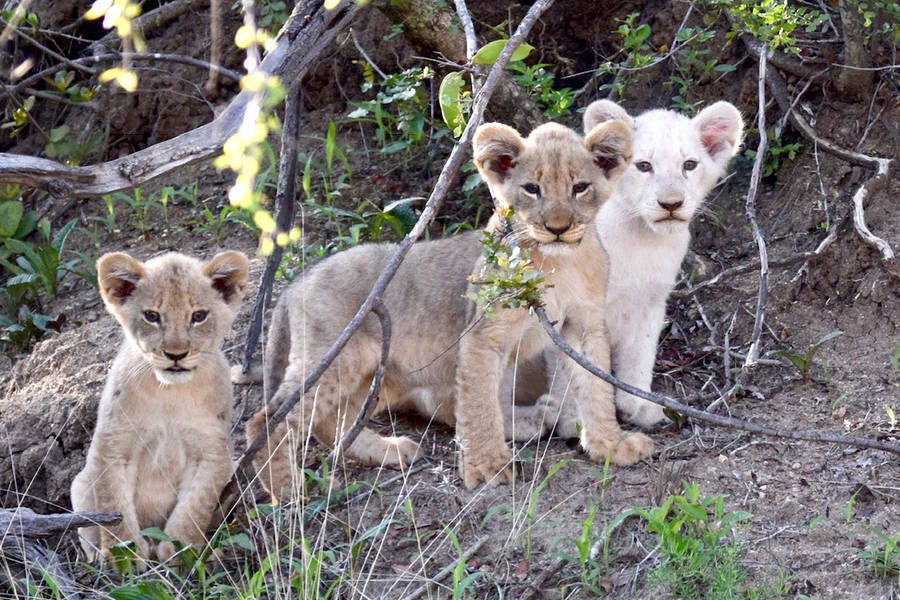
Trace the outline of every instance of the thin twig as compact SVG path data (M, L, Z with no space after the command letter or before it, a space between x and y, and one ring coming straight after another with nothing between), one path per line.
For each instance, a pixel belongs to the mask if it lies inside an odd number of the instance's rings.
M767 137L765 117L766 102L765 81L767 52L761 52L759 61L758 84L758 129L760 138L754 163L752 170L745 208L753 236L757 244L760 258L760 272L757 305L752 333L746 360L744 364L744 370L753 366L759 354L759 346L765 314L768 283L768 260L766 244L756 218L756 199L765 154L767 150Z
M460 555L458 560L446 566L430 578L429 582L414 591L403 598L403 600L415 600L425 594L434 584L439 582L454 571L459 561L467 562L486 542L490 536L484 536L476 541L470 548Z
M722 281L760 268L761 262L757 259L749 263L726 269L710 279L701 282L686 290L673 290L670 297L681 299L689 298L696 294L700 291L718 284ZM836 239L839 228L836 224L814 250L800 253L781 259L775 259L769 262L769 267L781 267L790 266L799 262L808 261L819 256L827 250Z
M302 107L299 84L295 84L286 97L285 110L285 121L283 126L275 203L277 207L276 224L276 231L283 232L289 231L293 225L295 209L295 196L300 112ZM267 258L266 265L260 284L252 314L244 351L242 370L245 374L249 372L252 357L261 331L264 314L270 300L273 282L285 248L276 244L271 255Z
M365 399L353 423L333 449L326 459L326 464L331 466L339 455L343 455L358 435L376 406L389 353L391 337L391 321L389 313L381 300L372 307L372 312L378 316L381 326L382 334L380 359Z
M297 389L270 415L262 432L250 443L238 462L236 473L241 472L249 467L255 455L266 442L267 432L275 430L287 414L322 375L360 326L367 315L380 300L384 291L396 273L413 243L425 232L442 204L451 184L467 155L476 127L480 124L487 104L494 90L500 81L505 67L513 51L525 38L541 14L552 4L554 0L538 0L531 7L506 45L489 72L484 85L474 101L469 121L443 168L428 200L420 216L412 229L399 244L356 314L305 380L303 386ZM234 476L226 489L236 483Z
M205 69L214 70L229 79L238 83L241 79L241 74L229 69L203 60L188 56L168 53L155 53L133 52L129 55L131 60L153 62L157 61L178 63ZM66 68L66 64L58 63L20 80L8 89L7 94L15 94L53 74ZM116 62L122 60L122 54L114 52L100 55L90 56L72 60L71 62L84 65L92 65L109 62Z
M569 560L565 558L558 558L546 568L531 582L529 582L529 589L522 595L521 600L532 600L538 597L543 597L542 589L544 584L549 578L557 573Z
M466 5L465 0L454 0L455 7L457 15L460 20L466 41L466 59L468 63L472 63L472 60L477 50L477 40L471 16ZM484 68L480 65L471 64L472 67L471 76L473 95L478 93L482 84L484 77Z
M626 392L703 422L772 437L848 445L885 451L900 455L900 443L893 443L879 440L814 431L803 431L784 429L764 424L753 423L745 420L708 413L664 396L637 388L617 378L594 365L585 357L576 351L560 336L547 316L543 306L534 309L545 330L556 345L578 364L597 377Z
M387 78L387 76L369 56L359 43L352 26L349 31L354 46L364 59L381 78L383 80Z

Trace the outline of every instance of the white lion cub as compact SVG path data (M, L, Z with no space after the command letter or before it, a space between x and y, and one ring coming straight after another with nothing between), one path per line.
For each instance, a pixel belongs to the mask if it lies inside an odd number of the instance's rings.
M97 422L84 469L74 478L71 489L73 511L122 512L121 524L108 528L90 527L81 529L82 544L90 561L107 557L111 546L128 539L135 543L137 555L144 560L152 553L140 531L157 525L171 538L201 549L220 493L232 472L230 433L232 400L229 368L220 347L242 298L248 275L248 259L239 252L222 252L205 264L181 254L170 253L142 263L123 253L106 254L97 261L97 281L107 310L115 316L125 330L125 338L110 371L99 405ZM168 560L176 550L172 542L162 541L151 551L160 560Z
M633 119L618 105L606 99L590 104L584 115L585 131L612 118L632 124L634 139L633 161L620 179L608 202L601 207L595 222L602 242L610 257L610 275L607 289L606 318L610 335L613 370L619 379L645 390L650 390L658 338L664 321L667 298L676 280L690 241L689 225L693 216L726 168L740 144L743 124L739 111L729 102L719 101L704 109L692 119L668 110L650 110ZM662 407L617 389L615 403L627 420L642 427L650 427L666 419Z

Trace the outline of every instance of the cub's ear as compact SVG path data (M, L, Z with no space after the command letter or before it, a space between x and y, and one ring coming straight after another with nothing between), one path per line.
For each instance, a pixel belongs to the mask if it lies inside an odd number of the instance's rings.
M133 292L137 284L145 276L145 269L142 263L126 254L117 252L103 255L97 262L97 282L102 299L108 308L118 307L127 301Z
M215 255L203 268L203 273L212 280L212 287L219 292L225 302L231 305L235 305L243 298L248 277L249 267L249 261L243 253L235 251L227 251Z
M610 181L617 179L624 171L632 159L632 137L631 128L624 122L617 120L613 120L596 125L586 136L584 142L587 149L594 157L594 161L603 171L606 177Z
M611 120L621 120L633 129L633 120L624 109L617 104L609 100L604 99L595 101L588 106L583 116L583 129L586 134L592 130L599 124Z
M709 155L720 167L724 169L731 157L737 152L741 139L743 123L740 113L731 103L724 101L719 101L704 109L691 120L700 137L701 142Z
M480 126L475 133L473 140L474 161L480 173L490 187L504 182L516 164L516 160L525 146L525 141L514 128L498 123L488 123Z

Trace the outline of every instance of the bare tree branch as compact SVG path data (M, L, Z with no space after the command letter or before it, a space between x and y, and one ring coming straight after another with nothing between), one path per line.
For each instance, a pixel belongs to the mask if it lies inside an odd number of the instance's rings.
M90 175L89 181L60 179L51 177L36 186L74 197L97 196L140 186L165 175L179 168L210 159L219 153L223 143L239 128L246 107L254 92L244 91L234 98L220 115L210 123L171 139L121 158L99 164L81 167L79 173ZM295 4L294 11L277 36L275 48L265 57L259 67L262 72L279 76L283 81L292 82L299 81L310 66L348 25L360 7L354 2L346 3L332 11L326 11L321 0L304 0ZM16 182L13 178L3 175L0 167L0 182ZM4 164L10 155L1 155L0 165Z
M814 431L801 431L785 429L706 412L661 395L642 390L623 381L595 366L585 357L576 351L562 338L548 318L543 307L537 307L535 311L545 330L556 345L578 364L599 378L631 394L703 422L772 437L855 446L885 451L900 455L900 444L866 438Z
M760 273L757 305L752 333L749 347L744 365L745 369L753 366L759 354L759 346L765 314L768 285L768 260L766 243L758 224L756 217L756 198L764 159L767 148L767 136L765 116L766 105L765 80L767 52L762 52L759 60L758 83L758 130L760 138L753 167L746 201L745 210L751 226L751 230L758 247L760 262Z
M48 514L39 514L26 507L20 507L14 510L6 509L0 509L0 539L10 535L37 539L61 534L76 528L94 525L115 525L121 522L122 517L121 513L103 513L95 512Z
M277 207L276 222L276 232L286 232L290 230L294 222L295 206L295 198L300 110L302 106L300 99L300 86L296 83L286 96L285 119L282 132L275 203ZM260 335L265 311L271 297L272 287L277 270L283 256L284 248L276 243L273 253L267 258L265 270L261 279L252 315L245 345L242 366L242 373L249 373L253 353Z

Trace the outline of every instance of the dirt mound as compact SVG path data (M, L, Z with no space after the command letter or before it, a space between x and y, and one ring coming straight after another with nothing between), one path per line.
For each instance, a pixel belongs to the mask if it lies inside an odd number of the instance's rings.
M115 356L120 333L112 317L105 316L90 325L74 328L39 343L30 355L16 364L0 400L0 495L0 506L26 505L40 512L61 512L68 508L69 486L74 475L81 469L96 419L96 410L110 360Z

